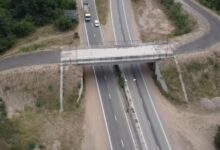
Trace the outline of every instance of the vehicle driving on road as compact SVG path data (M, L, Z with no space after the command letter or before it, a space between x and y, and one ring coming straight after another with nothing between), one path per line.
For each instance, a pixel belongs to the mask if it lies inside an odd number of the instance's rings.
M96 19L94 21L94 25L95 27L99 27L100 25L99 21Z

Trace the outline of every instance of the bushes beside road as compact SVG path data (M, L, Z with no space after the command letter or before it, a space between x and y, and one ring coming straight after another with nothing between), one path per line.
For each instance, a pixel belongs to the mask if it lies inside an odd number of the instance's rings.
M187 33L188 33L192 30L192 26L191 28L189 17L183 12L181 4L179 3L174 2L174 0L159 0L159 1L164 7L165 12L170 20L172 21L176 28L174 35L181 35Z
M213 10L218 12L219 15L220 13L220 1L218 0L198 0L200 3Z

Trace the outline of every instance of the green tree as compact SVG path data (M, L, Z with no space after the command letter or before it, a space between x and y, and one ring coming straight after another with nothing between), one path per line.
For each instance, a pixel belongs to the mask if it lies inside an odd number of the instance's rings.
M19 22L14 25L13 29L13 33L18 37L23 37L28 35L33 32L34 32L35 28L32 22L27 21L23 20Z
M57 20L55 24L56 28L61 31L66 31L72 28L73 27L73 23L65 16L60 16Z

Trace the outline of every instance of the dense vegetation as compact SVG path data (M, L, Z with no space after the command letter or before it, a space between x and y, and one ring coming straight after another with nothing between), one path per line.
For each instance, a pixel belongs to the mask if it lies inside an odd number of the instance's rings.
M214 143L217 150L220 150L220 127L218 127L218 130L214 138Z
M172 20L176 28L175 33L173 34L177 35L181 35L187 33L188 33L192 30L191 27L189 18L186 14L185 15L183 11L180 3L177 3L173 0L159 0L160 2L164 7L166 13L169 18L170 19Z
M199 2L211 9L217 11L220 15L220 0L199 0Z
M64 18L64 12L63 14L64 9L76 9L76 3L72 0L1 0L0 3L0 53L4 52L14 44L17 38L20 38L28 35L33 32L34 32L35 28L39 26L42 26L49 23L59 22L60 18ZM72 26L71 22L65 21L61 20L64 25L61 27L68 29ZM63 32L63 28L62 29Z

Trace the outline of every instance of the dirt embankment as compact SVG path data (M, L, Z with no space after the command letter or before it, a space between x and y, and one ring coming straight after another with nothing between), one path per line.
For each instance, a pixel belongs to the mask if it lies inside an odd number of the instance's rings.
M208 51L191 55L184 55L177 58L180 66L189 101L187 104L183 102L183 95L175 65L174 61L165 61L160 64L162 70L162 74L164 79L167 83L169 92L165 94L170 101L166 100L159 92L157 88L154 87L154 91L159 94L154 94L156 98L155 98L158 109L162 117L164 123L168 130L168 134L173 145L174 149L183 150L215 150L213 142L215 133L219 124L220 126L220 111L219 106L220 89L219 85L220 81L220 55L219 46L213 48L213 50Z
M156 1L152 0L135 0L137 1L132 0L132 3L136 21L138 26L139 31L141 36L141 40L144 42L147 42L157 40L165 39L170 36L170 34L174 31L175 27L172 24L168 19L161 9L160 5Z
M151 77L152 75L147 67L143 66L142 68L145 75L145 78L152 97L154 101L156 108L159 113L161 119L170 143L174 150L215 150L213 142L213 138L215 134L217 129L217 125L220 125L220 111L212 112L199 109L198 106L191 103L183 105L179 105L172 103L163 96Z
M82 71L80 68L72 66L68 67L64 67L64 113L59 112L59 73L59 66L40 66L38 67L24 68L16 70L9 70L0 73L0 96L5 103L7 115L9 119L6 123L13 125L16 124L13 129L8 126L7 131L9 136L1 138L8 147L15 147L18 149L33 148L37 148L49 150L74 149L79 149L83 138L83 129L82 129L84 117L84 102L82 101L80 105L76 105L76 98L78 94L79 83L82 76ZM0 123L0 126L5 125ZM3 132L0 128L0 132Z

